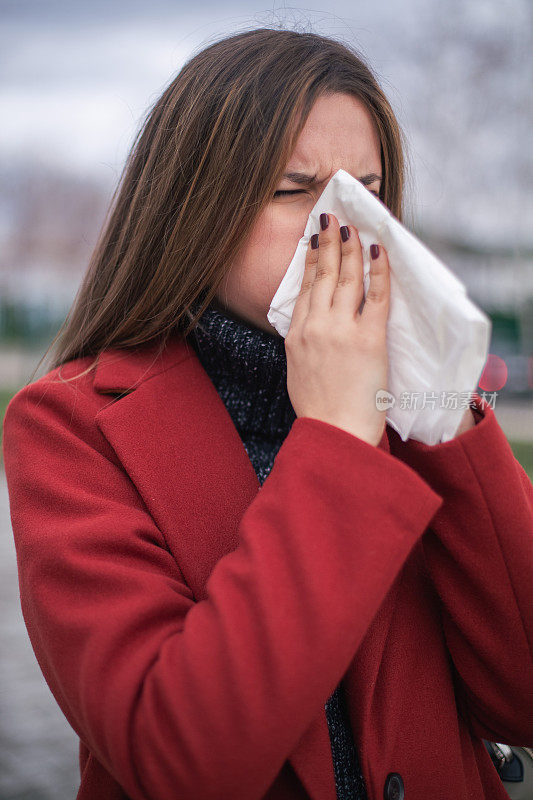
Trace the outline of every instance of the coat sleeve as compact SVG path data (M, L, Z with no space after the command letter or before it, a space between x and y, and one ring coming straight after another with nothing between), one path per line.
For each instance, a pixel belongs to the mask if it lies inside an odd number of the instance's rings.
M475 395L475 406L481 417L475 426L450 441L431 446L412 440L403 443L394 431L390 437L391 452L422 475L444 500L422 541L427 568L441 601L444 631L455 670L458 706L474 731L481 738L521 746L532 746L533 739L533 487L525 471L516 459L491 407L481 403L480 396Z
M17 558L22 611L34 652L48 685L70 724L94 755L133 800L209 800L226 796L249 800L262 797L307 728L348 667L384 597L443 500L416 472L384 451L335 426L312 418L297 418L276 457L273 469L240 521L238 546L218 561L206 584L207 598L195 603L175 560L130 478L97 437L92 397L42 380L21 389L10 402L3 423L3 448Z

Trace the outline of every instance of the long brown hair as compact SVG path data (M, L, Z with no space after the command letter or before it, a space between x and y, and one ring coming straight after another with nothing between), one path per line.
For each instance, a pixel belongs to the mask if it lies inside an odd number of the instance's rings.
M191 57L147 112L128 157L87 270L67 317L48 349L55 348L51 369L78 357L95 356L108 347L130 349L159 338L162 346L172 332L188 335L211 300L262 209L270 201L317 96L338 92L353 94L365 104L376 125L381 145L382 177L380 199L401 222L404 179L404 135L378 82L359 54L348 45L316 33L260 28L222 38ZM97 357L86 371L94 368Z

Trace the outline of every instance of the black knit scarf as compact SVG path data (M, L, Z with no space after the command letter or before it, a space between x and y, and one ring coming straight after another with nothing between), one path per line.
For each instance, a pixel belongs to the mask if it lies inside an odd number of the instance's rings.
M284 338L264 331L222 307L215 299L203 313L198 324L188 338L227 409L237 429L256 472L261 486L267 477L276 456L296 417L287 389L287 368ZM342 682L326 702L325 707L330 736L337 795L338 800L368 800L353 739ZM196 314L197 305L190 309Z

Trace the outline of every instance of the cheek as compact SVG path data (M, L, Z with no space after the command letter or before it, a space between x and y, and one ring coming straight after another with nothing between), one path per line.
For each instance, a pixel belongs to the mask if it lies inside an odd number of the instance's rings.
M303 234L308 217L309 211L303 204L280 203L271 205L257 221L239 258L237 264L242 281L246 283L249 291L259 294L264 298L267 294L269 303L286 271L293 256L299 240Z
M258 218L245 243L222 283L217 293L219 299L239 314L261 326L265 326L265 318L272 299L292 259L298 242L303 234L310 210L304 203L273 203ZM268 330L273 330L267 322Z

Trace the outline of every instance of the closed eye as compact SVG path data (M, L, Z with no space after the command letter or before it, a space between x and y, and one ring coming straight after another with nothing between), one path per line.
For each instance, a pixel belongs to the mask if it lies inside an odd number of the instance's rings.
M300 193L305 193L305 191L303 190L279 190L274 193L274 197L279 196L288 195L292 195ZM370 190L370 193L374 194L379 200L379 193L373 190Z

